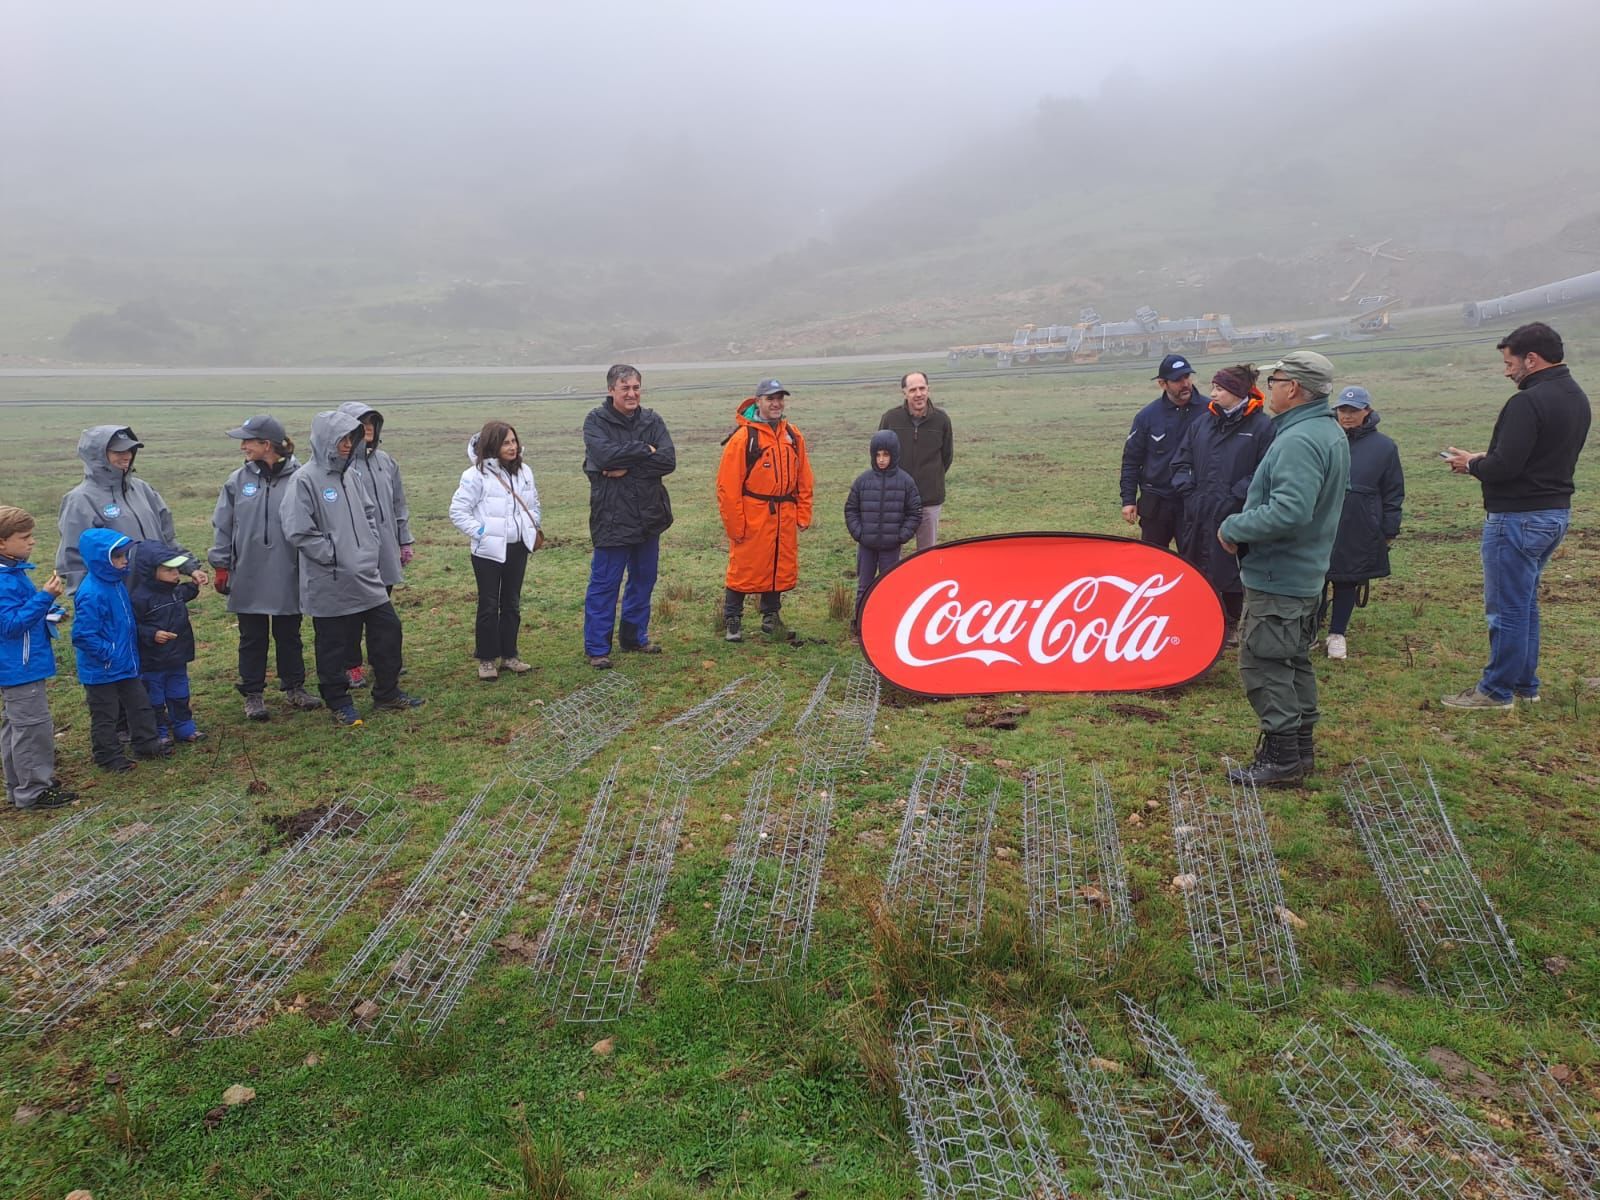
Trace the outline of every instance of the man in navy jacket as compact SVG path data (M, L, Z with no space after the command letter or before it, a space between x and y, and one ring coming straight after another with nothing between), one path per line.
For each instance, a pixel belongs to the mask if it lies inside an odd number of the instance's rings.
M1193 368L1184 355L1169 354L1162 360L1156 378L1163 393L1140 410L1125 441L1120 480L1122 514L1127 523L1140 525L1140 541L1168 548L1177 537L1182 515L1182 501L1173 483L1173 459L1190 426L1204 406L1194 404Z

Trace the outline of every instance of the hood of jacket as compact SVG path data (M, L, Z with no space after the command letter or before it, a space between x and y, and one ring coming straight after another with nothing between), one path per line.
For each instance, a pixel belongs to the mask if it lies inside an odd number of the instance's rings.
M1353 442L1363 437L1377 428L1380 418L1377 410L1369 409L1362 423L1356 427L1345 430L1347 437Z
M891 430L879 430L874 433L869 442L869 466L877 471L876 456L880 450L887 450L891 456L887 473L893 473L899 466L900 448L899 437Z
M116 567L110 562L112 553L132 546L132 539L114 530L94 527L84 531L79 541L79 551L87 569L96 579L109 583L118 583L125 579L129 570L128 566Z
M78 442L77 452L84 465L84 474L86 479L100 486L113 487L124 482L125 473L111 465L107 459L107 445L117 434L124 433L137 442L137 437L128 426L107 424L92 427L83 431ZM127 473L132 473L138 450L134 449Z
M138 554L134 558L131 569L130 588L169 589L177 583L165 583L155 578L155 572L161 563L173 557L188 557L183 550L155 540L148 540L140 543Z
M311 458L318 466L341 473L349 466L361 443L363 432L360 418L347 413L342 409L318 412L313 420L311 438ZM354 438L350 456L340 456L336 445L346 434ZM361 406L348 404L344 408Z
M368 454L375 452L381 446L384 418L382 413L359 401L350 401L340 405L338 411L343 414L353 416L359 423L371 418L374 426L374 434L372 443L367 449Z
M477 466L477 457L476 450L480 435L475 431L468 440L466 447L466 451L470 466Z

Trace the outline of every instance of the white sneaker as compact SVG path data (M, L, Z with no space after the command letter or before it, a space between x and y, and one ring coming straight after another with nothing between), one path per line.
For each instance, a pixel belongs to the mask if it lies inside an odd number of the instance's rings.
M1327 658L1337 660L1343 660L1347 658L1347 647L1346 636L1339 634L1329 634L1327 638Z

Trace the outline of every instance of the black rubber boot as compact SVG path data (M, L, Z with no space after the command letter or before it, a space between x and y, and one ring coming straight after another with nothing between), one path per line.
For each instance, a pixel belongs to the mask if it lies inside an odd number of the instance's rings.
M1251 783L1258 787L1286 786L1300 783L1305 775L1299 753L1299 732L1280 734L1263 734L1259 740L1255 760L1247 766L1229 772L1230 781L1237 783Z
M1297 749L1303 776L1308 777L1314 773L1316 768L1314 741L1314 725L1302 725L1297 732Z

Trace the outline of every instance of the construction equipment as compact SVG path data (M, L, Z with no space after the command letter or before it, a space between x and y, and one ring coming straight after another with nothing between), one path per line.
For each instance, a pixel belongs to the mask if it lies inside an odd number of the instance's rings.
M1191 318L1163 319L1153 307L1141 306L1129 320L1106 322L1092 309L1084 309L1077 323L1040 326L1028 324L1016 330L1010 342L951 347L947 356L950 366L958 366L962 359L991 358L1002 368L1037 363L1064 362L1091 364L1107 359L1156 360L1168 353L1217 354L1263 346L1278 348L1296 345L1299 336L1287 325L1244 329L1236 328L1229 315L1213 313Z

